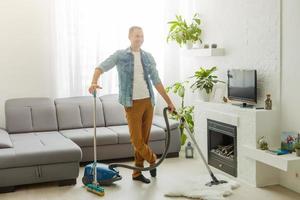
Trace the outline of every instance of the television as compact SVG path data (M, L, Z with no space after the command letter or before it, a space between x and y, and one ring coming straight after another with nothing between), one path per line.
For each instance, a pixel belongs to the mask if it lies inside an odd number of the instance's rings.
M231 69L233 70L228 70L228 98L229 100L238 101L242 102L243 107L246 107L247 103L254 104L258 103L257 102L257 74L256 70L247 70Z

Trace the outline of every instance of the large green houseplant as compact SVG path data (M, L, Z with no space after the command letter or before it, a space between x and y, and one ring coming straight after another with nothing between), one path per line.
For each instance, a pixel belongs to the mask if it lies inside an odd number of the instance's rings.
M215 84L221 82L221 83L225 83L224 81L220 81L217 76L213 74L217 69L217 67L215 66L209 69L205 69L204 67L200 67L200 69L196 71L192 77L189 77L195 79L194 83L191 86L193 93L195 90L199 90L201 94L204 101L206 101L209 99L209 95L212 91Z
M193 23L188 24L184 18L180 15L176 15L176 19L172 21L168 22L169 26L169 32L167 38L167 42L172 41L176 41L179 45L181 48L182 44L187 44L187 48L191 48L192 44L198 42L202 43L202 41L200 37L202 31L199 27L201 21L197 12L193 17L192 22Z
M176 120L176 121L180 121L180 116L184 117L192 133L194 132L194 123L193 116L194 106L186 106L184 101L186 88L189 82L187 81L183 81L185 82L177 82L170 86L166 87L166 90L169 94L169 92L173 92L175 94L179 97L181 102L180 107L179 106L176 110L178 114L179 115L176 115L172 113L170 115L172 116L169 118ZM185 133L184 126L182 123L179 128L180 129L181 137L181 145L184 145L187 138L187 136Z

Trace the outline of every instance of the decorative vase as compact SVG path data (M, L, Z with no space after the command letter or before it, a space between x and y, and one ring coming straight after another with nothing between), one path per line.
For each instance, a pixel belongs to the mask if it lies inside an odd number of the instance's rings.
M270 97L272 96L269 94L267 94L267 99L265 101L265 109L268 110L272 110L272 101Z
M209 44L204 44L203 47L204 49L208 49L209 48Z
M199 93L199 99L205 102L208 102L210 99L211 93L207 94L205 90L200 90Z
M211 48L217 48L217 44L211 44Z
M295 148L296 154L299 158L300 156L300 149L297 148L296 150Z
M191 49L193 46L193 42L191 40L187 40L189 41L186 41L186 47L187 49Z

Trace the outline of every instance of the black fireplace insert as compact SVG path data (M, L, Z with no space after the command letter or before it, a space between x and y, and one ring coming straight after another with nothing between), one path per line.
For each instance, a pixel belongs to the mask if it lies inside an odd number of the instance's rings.
M209 119L207 119L207 125L208 159L208 163L212 166L221 170L233 176L237 177L237 130L236 126L231 125Z

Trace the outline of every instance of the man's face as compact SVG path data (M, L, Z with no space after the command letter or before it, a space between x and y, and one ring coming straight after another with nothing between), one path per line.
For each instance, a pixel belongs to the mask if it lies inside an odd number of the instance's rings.
M141 29L137 29L137 28L133 30L129 36L129 40L131 41L131 46L137 47L141 47L142 43L143 45L144 38L143 31Z

